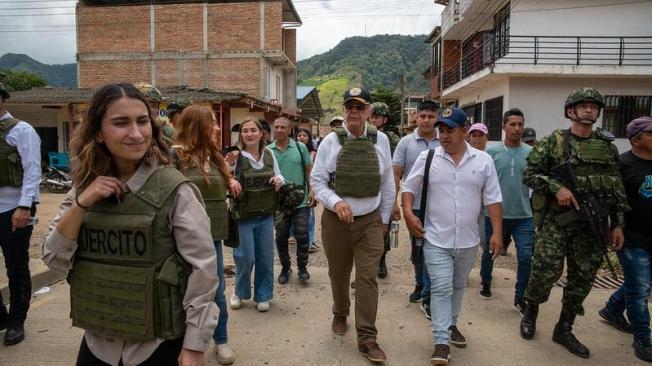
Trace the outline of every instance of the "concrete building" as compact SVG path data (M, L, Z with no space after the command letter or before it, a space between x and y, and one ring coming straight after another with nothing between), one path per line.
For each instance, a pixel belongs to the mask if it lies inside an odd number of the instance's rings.
M291 0L245 0L235 1L213 0L164 0L160 1L138 0L79 0L76 11L78 80L79 88L91 88L113 81L147 82L158 87L181 85L222 91L244 93L293 113L296 108L296 28L301 25L301 20Z
M556 129L568 127L568 122L563 115L563 104L570 90L585 86L594 86L606 97L606 107L596 125L613 133L617 138L616 143L622 152L630 147L625 138L625 125L635 117L651 114L652 102L652 1L604 0L533 0L497 1L463 0L445 1L439 0L435 2L445 5L441 26L434 29L426 41L432 46L432 64L425 74L432 82L432 97L448 105L455 105L464 109L473 122L486 122L490 131L490 140L496 141L502 139L501 118L503 111L513 107L521 108L526 116L526 124L536 129L539 136L544 136Z

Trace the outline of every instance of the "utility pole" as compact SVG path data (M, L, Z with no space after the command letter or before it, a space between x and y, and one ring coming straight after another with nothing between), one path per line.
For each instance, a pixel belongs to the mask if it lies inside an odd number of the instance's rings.
M402 132L405 127L404 122L405 122L404 113L405 115L404 96L404 91L405 93L404 86L404 74L401 74L400 77L399 81L400 97L401 111L400 116L400 120L401 130Z

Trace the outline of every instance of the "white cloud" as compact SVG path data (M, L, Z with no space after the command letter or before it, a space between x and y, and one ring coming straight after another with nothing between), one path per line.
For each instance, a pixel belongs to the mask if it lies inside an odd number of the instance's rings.
M357 2L346 0L294 0L294 4L304 24L298 29L297 56L302 59L324 52L334 47L345 38L353 36L369 36L377 34L427 34L439 23L442 6L434 4L432 0L368 0ZM0 4L0 55L8 52L17 53L24 53L44 63L68 63L75 62L76 47L74 7L76 1L68 0L36 2L11 1Z

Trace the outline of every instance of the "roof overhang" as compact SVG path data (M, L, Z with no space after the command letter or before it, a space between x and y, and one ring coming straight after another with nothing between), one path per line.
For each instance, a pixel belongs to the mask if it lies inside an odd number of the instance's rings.
M282 15L282 21L285 27L298 27L302 25L302 21L296 9L293 4L292 0L283 0Z

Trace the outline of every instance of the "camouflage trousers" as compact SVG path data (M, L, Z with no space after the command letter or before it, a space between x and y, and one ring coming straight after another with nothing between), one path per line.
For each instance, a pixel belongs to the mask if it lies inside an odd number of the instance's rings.
M562 274L565 257L567 265L567 284L564 288L562 302L568 311L577 315L584 315L584 309L582 303L589 293L606 249L598 249L586 228L577 224L572 224L565 228L561 228L550 218L546 218L541 229L535 233L534 255L531 274L524 298L529 302L540 304L547 301L551 290Z

